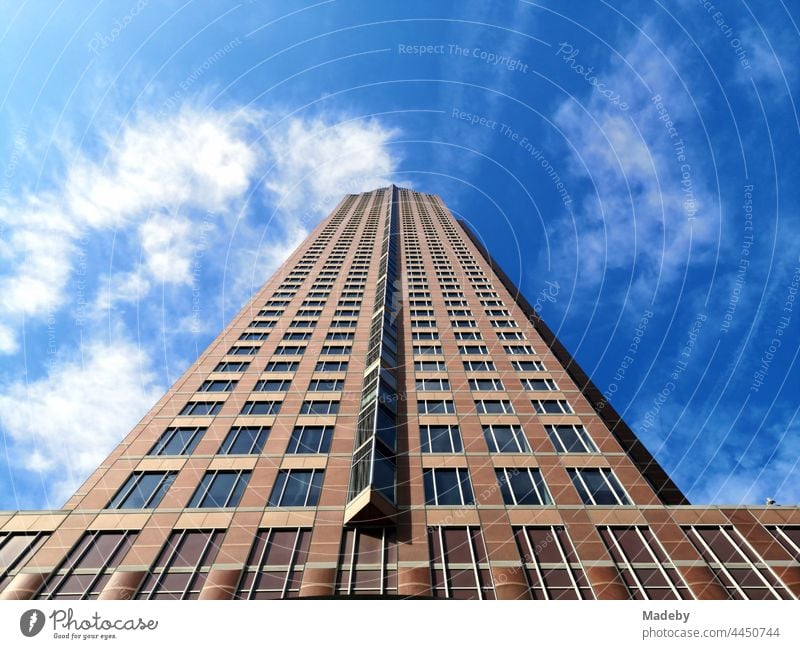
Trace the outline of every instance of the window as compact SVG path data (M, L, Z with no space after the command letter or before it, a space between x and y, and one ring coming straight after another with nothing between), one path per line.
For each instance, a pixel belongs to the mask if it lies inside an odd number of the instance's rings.
M4 533L0 532L0 593L11 580L13 572L19 567L24 566L27 561L42 545L49 537L50 533L38 532Z
M411 324L412 328L434 328L437 326L435 320L420 320L414 319Z
M353 328L357 325L355 320L335 320L330 324L331 328Z
M433 379L427 378L425 379L416 379L416 390L421 391L449 391L451 388L449 381L446 379Z
M594 599L593 592L565 529L563 526L538 526L536 527L516 527L512 528L523 565L531 595L534 600L561 600Z
M518 328L516 321L512 320L490 320L492 327L497 328Z
M386 527L374 528L359 527L354 529L344 529L342 547L340 553L335 595L354 595L369 596L392 595L397 593L397 547L394 530Z
M89 531L84 534L78 543L67 555L57 570L47 578L36 599L55 600L63 599L70 600L79 600L96 599L110 578L113 571L121 562L137 535L135 531Z
M499 340L522 340L526 339L524 333L520 332L511 332L499 331L495 333Z
M164 472L134 472L107 505L108 509L132 509L153 508L157 507L166 492L174 481L177 475L177 471L166 471Z
M253 355L257 354L260 349L260 346L233 346L228 350L227 355Z
M321 355L349 355L351 351L351 347L343 345L322 345Z
M311 536L311 530L302 528L287 528L285 529L263 529L258 531L240 582L233 598L239 600L259 600L294 598L298 597Z
M214 372L239 372L246 371L249 366L249 362L242 361L234 362L228 361L224 361L226 362L221 362L215 367Z
M268 506L294 507L313 506L317 505L323 479L323 471L318 469L306 470L290 469L288 470L280 470L268 502Z
M290 454L325 453L329 452L333 431L333 426L296 426L293 430L289 444L286 452Z
M424 425L420 426L421 442L421 449L423 453L458 453L463 451L463 446L458 425Z
M313 320L293 320L289 326L290 329L295 328L312 328L316 327L317 321Z
M304 401L301 407L300 415L326 415L337 414L339 410L339 401Z
M628 505L632 504L618 481L611 470L607 468L568 468L567 471L583 503L587 505Z
M279 356L282 355L303 355L307 347L303 346L285 345L279 345L275 351L275 355Z
M248 324L248 328L272 328L275 324L275 320L259 320L257 319L252 321Z
M416 355L442 355L442 347L439 345L413 345L413 353Z
M415 371L429 371L433 372L438 371L445 371L446 367L444 362L436 360L437 361L415 361Z
M423 401L418 401L418 414L454 414L455 412L454 402L450 400L427 400Z
M191 508L200 508L237 507L251 475L251 471L247 470L237 471L207 471L194 493L188 505Z
M267 364L265 368L265 372L295 372L299 366L299 362L287 361L272 361Z
M149 451L148 455L187 455L192 453L192 452L207 429L204 427L172 427L166 429L159 439Z
M470 319L459 319L457 320L451 320L451 326L454 328L477 328L477 321Z
M291 379L260 379L254 386L253 391L266 392L277 392L288 391L291 384Z
M599 532L615 563L632 599L641 600L695 599L674 565L648 527L637 526L635 527L600 527Z
M247 400L243 406L240 412L241 415L276 415L280 410L282 401L263 401Z
M348 365L348 361L318 361L315 368L315 371L330 372L342 372L347 371Z
M423 470L423 475L427 505L456 506L470 505L475 504L467 468L448 469L442 468L428 468Z
M344 382L342 379L314 379L310 382L308 390L311 391L326 391L324 392L342 391Z
M800 527L796 526L768 526L767 529L772 535L796 561L800 562Z
M463 355L488 355L488 348L484 345L459 345L459 353Z
M158 557L136 598L151 600L188 600L197 599L219 550L225 532L221 530L174 530Z
M574 412L569 403L565 400L535 400L531 402L534 407L535 412L539 414L569 414Z
M494 363L491 361L463 361L464 371L495 371L496 369Z
M268 338L268 332L244 332L239 336L238 340L243 341L262 341Z
M456 340L481 340L483 335L478 331L458 331L454 333Z
M529 378L521 379L521 384L524 390L531 391L556 391L558 388L554 380L550 378L533 379Z
M547 433L557 452L562 453L597 453L598 450L585 428L581 425L549 425L545 427Z
M354 340L354 333L350 332L329 332L326 336L326 340L338 341L341 340Z
M497 480L506 505L552 505L553 501L538 468L499 468L495 470Z
M506 353L510 355L531 355L535 353L533 347L529 345L504 345L503 347Z
M283 335L283 340L296 341L300 341L309 340L312 336L311 332L288 332Z
M412 332L412 340L438 340L439 336L438 332Z
M477 400L475 403L477 413L482 414L513 414L514 412L513 406L509 400Z
M513 360L512 365L515 371L534 371L538 372L542 371L546 371L544 364L540 361L527 361Z
M260 454L267 438L270 432L270 428L262 426L235 426L230 429L217 454L226 455L237 455Z
M796 599L755 550L733 526L692 526L683 529L687 536L733 599L763 600L768 599Z
M237 380L205 380L197 390L199 392L229 392L233 390L237 383Z
M221 409L224 403L221 401L189 401L178 414L181 416L203 416L216 415Z
M530 453L531 451L529 444L521 427L514 425L491 425L487 426L483 426L483 434L490 452L493 453Z
M493 584L485 547L479 527L460 527L436 526L428 528L428 538L431 563L433 594L435 598L459 599L495 599Z
M492 378L486 379L469 379L469 386L472 391L500 391L504 390L504 385L500 379Z

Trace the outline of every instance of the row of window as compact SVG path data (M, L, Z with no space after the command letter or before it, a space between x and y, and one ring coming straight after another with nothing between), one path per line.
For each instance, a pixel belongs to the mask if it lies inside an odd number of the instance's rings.
M414 360L414 370L420 372L442 372L448 370L445 362L441 360ZM544 364L538 360L512 360L512 366L516 372L542 372L546 371ZM281 361L275 360L268 363L265 367L265 372L295 372L299 366L299 361ZM246 361L222 361L215 367L214 372L245 372L249 367L250 363ZM477 372L490 371L497 371L494 362L485 360L480 361L471 360L462 362L465 371ZM348 371L348 361L337 360L335 361L318 361L315 366L315 371L325 371L329 372L342 371Z
M157 507L177 476L176 471L138 471L133 473L108 504L108 509L147 509ZM279 471L267 504L271 507L312 507L318 504L324 473L323 469L283 469ZM186 506L200 508L237 507L252 472L248 470L208 470ZM468 468L425 468L423 472L426 504L438 506L463 506L475 504ZM538 468L499 468L495 470L499 489L506 505L553 505L553 500ZM630 505L631 501L611 470L607 468L568 468L567 471L583 503L587 505ZM316 430L314 435L292 440L298 450L302 444L306 448L295 452L313 452L330 442L330 438L325 439L323 431Z
M221 401L189 401L177 415L182 416L214 416L220 412L225 402ZM277 415L280 411L282 402L267 400L247 400L238 414L247 416L266 415ZM340 402L331 400L306 400L301 405L299 415L329 415L338 413Z
M532 400L531 403L536 413L541 414L574 414L573 407L564 399L551 399L549 400ZM437 415L442 414L456 414L454 401L446 399L440 400L432 400L418 400L417 414ZM483 399L474 401L477 414L514 414L515 410L510 400L492 400Z

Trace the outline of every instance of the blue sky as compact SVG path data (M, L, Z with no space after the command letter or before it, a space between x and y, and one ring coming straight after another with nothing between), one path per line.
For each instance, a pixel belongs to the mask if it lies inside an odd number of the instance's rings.
M0 509L58 507L193 360L226 322L342 195L394 182L442 195L454 214L467 220L572 353L693 502L762 503L767 496L786 504L800 501L800 423L798 419L800 297L798 72L800 11L795 3L631 2L366 2L121 2L21 2L0 7Z

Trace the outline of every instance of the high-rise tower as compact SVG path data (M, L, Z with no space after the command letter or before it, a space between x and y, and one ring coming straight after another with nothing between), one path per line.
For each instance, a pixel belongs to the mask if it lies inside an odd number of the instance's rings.
M797 598L800 592L800 510L794 507L692 507L467 228L453 218L438 197L393 187L345 197L59 511L0 513L0 589L2 598L261 599L338 596L531 599Z

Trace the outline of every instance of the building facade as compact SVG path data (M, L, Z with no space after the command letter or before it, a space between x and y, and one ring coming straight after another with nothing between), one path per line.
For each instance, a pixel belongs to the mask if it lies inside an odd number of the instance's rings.
M463 223L455 220L438 197L392 186L344 198L60 510L0 512L0 599L255 599L349 597L496 599L797 599L800 594L800 510L794 507L744 507L692 506Z

